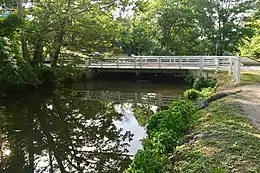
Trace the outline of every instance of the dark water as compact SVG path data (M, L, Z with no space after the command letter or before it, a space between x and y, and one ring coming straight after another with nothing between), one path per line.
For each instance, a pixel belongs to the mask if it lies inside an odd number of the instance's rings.
M123 172L128 166L137 150L142 148L140 140L146 137L146 134L144 126L151 115L170 98L178 98L182 93L185 88L181 85L175 85L171 84L165 85L160 84L116 82L110 83L102 82L78 84L72 87L66 88L57 88L51 91L41 91L29 93L22 97L6 99L0 101L0 173L50 173L69 172L118 173Z

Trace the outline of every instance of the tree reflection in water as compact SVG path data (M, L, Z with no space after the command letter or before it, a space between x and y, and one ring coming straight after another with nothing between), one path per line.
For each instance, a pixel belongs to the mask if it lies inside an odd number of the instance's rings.
M0 173L19 173L48 172L46 173L67 172L72 173L95 172L99 173L120 172L127 168L131 160L128 152L129 142L133 139L133 134L128 131L122 134L122 129L117 129L113 122L122 119L123 115L116 112L113 105L100 101L82 101L81 96L68 89L61 89L48 94L44 93L36 93L18 100L6 100L1 104L0 111Z

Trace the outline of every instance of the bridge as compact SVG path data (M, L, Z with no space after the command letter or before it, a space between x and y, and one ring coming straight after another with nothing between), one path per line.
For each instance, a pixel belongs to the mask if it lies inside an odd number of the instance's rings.
M99 60L91 58L87 58L85 62L85 67L88 69L102 69L113 70L117 69L124 70L133 70L140 71L145 69L154 70L175 70L182 69L186 70L215 71L226 71L234 77L236 83L240 83L240 69L241 67L240 58L235 56L133 56L129 57L105 58Z
M168 106L172 101L180 99L181 96L173 95L170 96L161 94L162 93L155 93L135 92L129 92L113 91L109 91L103 90L99 91L93 90L88 90L84 91L74 91L77 93L81 95L85 100L96 101L104 100L105 101L110 101L116 103L124 103L128 102L129 103L137 103L153 105L160 106Z

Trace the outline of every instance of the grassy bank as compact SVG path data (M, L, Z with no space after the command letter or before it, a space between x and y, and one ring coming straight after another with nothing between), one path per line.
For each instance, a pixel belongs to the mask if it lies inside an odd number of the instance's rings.
M184 94L185 98L193 101L179 101L171 103L167 110L158 112L149 120L147 128L148 137L144 140L143 144L144 150L140 150L136 155L135 158L126 173L162 173L166 172L173 173L220 173L237 172L241 173L252 172L260 172L260 134L257 130L242 113L240 106L229 98L218 100L210 104L208 108L198 111L196 100L205 98L214 90L211 85L212 81L197 79L193 85L193 89L187 90Z
M192 173L199 172L208 173L237 172L241 173L252 172L260 172L260 134L246 118L242 113L238 105L226 99L217 101L210 105L207 109L198 112L194 115L198 121L194 126L189 137L190 141L181 146L178 146L174 153L170 155L171 160L168 166L172 172Z
M260 83L260 72L258 71L247 71L249 72L244 71L246 72L241 72L241 83L244 84L253 84Z

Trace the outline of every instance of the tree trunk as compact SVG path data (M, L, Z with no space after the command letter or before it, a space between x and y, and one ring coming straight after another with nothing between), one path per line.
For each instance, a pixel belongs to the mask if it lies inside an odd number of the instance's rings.
M33 66L37 66L38 67L41 62L42 64L43 60L43 48L42 39L40 39L36 42L35 46L34 55L32 63Z
M23 59L27 61L29 61L29 56L27 43L25 38L23 30L22 29L20 35L21 44ZM18 14L19 17L21 22L23 22L23 16L24 14L21 0L17 0Z
M57 45L55 49L54 50L52 62L51 66L54 67L58 66L57 65L58 60L61 48L63 44L65 33L66 35L66 31L64 29L68 22L66 21L68 20L66 20L62 22L61 26L61 30L58 36L57 43ZM71 5L71 0L68 0L67 3L67 4L68 9Z

